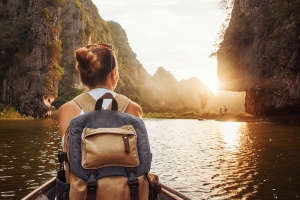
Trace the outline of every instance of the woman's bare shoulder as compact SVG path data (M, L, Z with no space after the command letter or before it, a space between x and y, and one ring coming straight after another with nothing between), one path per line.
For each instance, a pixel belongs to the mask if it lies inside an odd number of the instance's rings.
M125 112L134 116L139 117L137 118L142 118L143 114L143 111L140 105L133 101L131 101L128 106Z
M60 115L78 115L80 113L81 109L75 101L71 100L72 101L67 102L61 106L60 107L57 114Z

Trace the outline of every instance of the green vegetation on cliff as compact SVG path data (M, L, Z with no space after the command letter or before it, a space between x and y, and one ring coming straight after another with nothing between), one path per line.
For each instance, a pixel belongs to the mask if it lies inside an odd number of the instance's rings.
M0 120L3 119L23 119L27 118L26 116L22 115L18 112L16 108L8 104L9 105L2 104L0 101Z

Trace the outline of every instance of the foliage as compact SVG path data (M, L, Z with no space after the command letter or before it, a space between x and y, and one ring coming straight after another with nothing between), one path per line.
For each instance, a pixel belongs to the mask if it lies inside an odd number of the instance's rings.
M47 8L43 8L41 12L42 17L44 17L48 22L50 20L50 16L49 9Z
M207 104L209 97L208 93L204 92L206 93L203 93L199 94L199 98L201 107L204 112L204 110Z
M233 6L234 2L234 0L220 0L219 2L219 6L221 9L222 10L226 12L230 12Z
M217 119L218 117L218 115L219 114L210 112L206 113L189 112L177 113L170 112L164 113L154 112L150 112L148 113L144 113L143 118L158 118L175 119L199 119L203 120L208 119Z
M81 89L79 89L70 85L65 85L61 80L60 83L58 86L58 96L55 100L52 105L57 108L58 108L63 104L71 100L76 96L82 93L84 91Z
M14 61L15 61L14 56L18 52L20 52L20 55L27 52L32 50L33 46L33 41L31 37L28 37L28 33L30 32L32 24L32 20L28 17L25 15L21 17L20 18L20 19L14 22L9 21L9 20L0 19L0 28L1 30L0 35L1 41L0 68L0 80L3 80L2 79L6 73L7 70L12 66Z
M245 46L250 45L253 40L254 34L251 28L249 28L249 24L250 20L244 13L240 13L235 22L234 25L229 26L226 31L222 45L219 49L218 52L218 61L223 63L225 65L233 67L237 67L234 65L237 65L240 55L240 53L244 47ZM231 73L233 78L234 76L235 70L229 70L228 68L227 72Z
M2 104L0 101L0 119L15 119L26 118L26 117L20 114L19 113L16 109L16 108L12 106L9 103L8 105Z
M250 26L250 20L251 20L245 13L241 13L234 19L236 20L234 24L233 25L228 27L225 34L225 40L222 42L228 46L232 47L233 50L236 46L236 48L240 48L240 46L247 45L251 43L254 36L254 34L251 28L249 28Z
M214 48L215 48L213 52L211 53L210 57L213 57L217 55L217 51L219 48L224 38L225 33L230 21L231 17L231 12L235 1L233 0L219 0L219 6L222 11L226 14L226 18L223 22L220 28L218 39L215 41Z
M46 4L47 2L47 6L50 6L57 7L55 6L62 7L66 5L66 0L53 0L49 1L45 1Z
M144 113L143 119L144 118L163 118L180 119L195 119L200 118L198 117L202 115L199 113L192 112L176 113L166 112L168 113L161 113L155 112L157 113Z
M57 90L58 89L56 85L57 85L58 80L60 80L62 75L64 72L63 68L59 65L59 61L61 57L61 52L62 50L61 46L61 42L59 39L58 41L54 41L50 43L47 45L48 55L50 62L47 66L45 70L44 78L45 88L47 88L48 92L55 95L58 93Z
M0 25L1 31L0 35L1 41L1 50L8 54L6 54L6 56L14 53L19 50L23 50L25 49L29 51L32 49L33 44L31 39L27 37L32 25L32 20L28 17L24 16L14 23L10 21L6 20L0 20ZM1 56L5 55L2 52Z
M219 65L218 70L218 74L222 74L221 79L222 83L230 80L234 80L238 79L240 74L244 72L240 71L243 67L240 60L241 54L243 54L245 49L249 47L252 43L255 36L253 28L251 26L251 15L247 15L243 12L239 12L237 16L233 16L230 21L230 24L227 28L224 34L223 40L217 52L218 64Z
M48 54L52 61L53 60L60 60L61 58L61 50L62 52L61 44L62 44L60 40L56 41L54 41L48 44L47 48L48 50Z
M74 1L75 6L79 9L82 9L83 8L83 4L78 0L74 0Z
M266 20L269 25L272 31L272 36L279 36L285 31L288 24L293 23L293 19L298 18L299 21L300 0L274 0L271 7L270 12L270 17Z

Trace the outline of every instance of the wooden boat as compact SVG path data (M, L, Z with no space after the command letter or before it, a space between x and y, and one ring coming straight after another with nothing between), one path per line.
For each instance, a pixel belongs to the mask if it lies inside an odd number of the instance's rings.
M53 178L36 189L22 199L23 200L55 200L56 193L56 189L55 184L56 184L55 179L55 177ZM162 187L162 191L159 196L160 198L160 200L191 200L190 198L179 192L161 183Z

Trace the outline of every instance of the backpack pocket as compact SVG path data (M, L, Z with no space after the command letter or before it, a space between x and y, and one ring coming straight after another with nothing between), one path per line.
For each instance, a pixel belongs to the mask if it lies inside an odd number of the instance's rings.
M114 166L135 167L139 165L139 160L137 148L137 135L132 125L126 125L119 128L99 128L95 129L89 128L84 128L81 136L82 144L82 167L85 169L96 169L109 166Z

